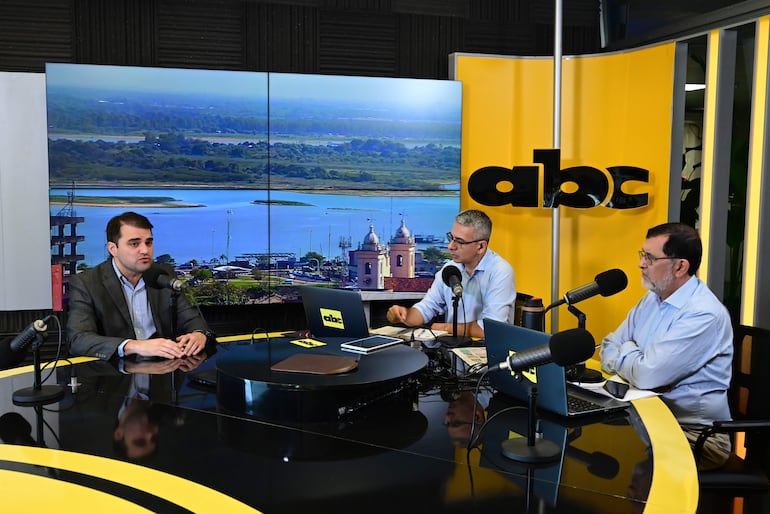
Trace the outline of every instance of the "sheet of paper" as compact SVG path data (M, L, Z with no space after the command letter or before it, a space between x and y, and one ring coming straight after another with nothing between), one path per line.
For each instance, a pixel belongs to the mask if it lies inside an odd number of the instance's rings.
M487 362L486 347L461 347L459 348L453 348L452 351L458 357L469 366L472 366L480 363L485 365Z
M400 338L408 342L413 340L418 341L433 341L437 338L448 334L448 332L440 330L431 330L426 328L418 327L383 326L369 330L371 334L383 335Z
M638 389L631 385L625 396L622 400L629 401L655 396L659 394L653 391ZM614 398L610 393L603 389L604 382L592 384L586 383L572 383L575 385L584 389L609 397ZM617 375L612 375L606 379L624 383L628 383Z

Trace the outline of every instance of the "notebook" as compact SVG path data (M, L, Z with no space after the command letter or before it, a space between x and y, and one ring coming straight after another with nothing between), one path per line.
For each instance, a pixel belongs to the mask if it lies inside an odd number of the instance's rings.
M358 362L356 358L335 355L319 354L311 354L297 353L271 366L271 371L280 372L317 374L325 375L346 373L357 368Z
M528 399L530 383L535 383L537 387L537 409L566 417L595 415L610 412L628 407L629 403L595 393L567 383L564 368L556 364L550 363L522 372L523 379L517 379L510 370L493 371L488 374L491 386L500 392L524 401ZM504 361L511 352L518 352L549 344L550 334L485 318L484 323L487 358L490 365Z
M301 295L308 328L314 337L347 337L352 339L365 337L369 335L369 330L361 297L357 291L313 286L300 286L299 290Z

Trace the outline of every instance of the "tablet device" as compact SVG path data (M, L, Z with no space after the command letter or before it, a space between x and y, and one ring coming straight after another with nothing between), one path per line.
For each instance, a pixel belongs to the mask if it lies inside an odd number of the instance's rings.
M368 354L395 345L405 343L401 338L379 335L370 336L358 339L341 344L340 347L343 350L357 353Z

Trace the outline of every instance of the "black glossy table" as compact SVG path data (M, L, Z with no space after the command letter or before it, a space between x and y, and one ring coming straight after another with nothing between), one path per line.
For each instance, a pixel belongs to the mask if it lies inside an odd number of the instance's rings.
M357 354L341 349L340 345L350 339L342 338L317 338L324 345L307 348L296 344L297 338L272 338L251 343L232 343L223 346L216 358L217 380L217 396L220 404L236 412L240 412L270 420L309 421L334 420L382 401L393 401L409 395L415 384L413 378L428 365L428 358L420 350L401 344L366 354ZM325 374L300 373L271 370L273 365L298 354L312 358L318 356L341 356L356 361L356 368L345 373Z
M503 458L499 445L508 438L521 436L526 426L526 409L497 394L490 397L487 412L478 407L476 430L479 444L469 450L465 447L473 418L475 394L471 382L458 380L430 367L416 374L406 373L416 388L333 419L267 419L262 411L253 415L222 404L220 390L197 386L181 371L159 374L122 374L110 363L91 361L60 367L50 380L68 384L73 374L79 384L75 393L68 387L63 401L40 408L12 406L11 392L32 383L30 370L0 371L0 440L0 489L6 511L43 511L51 494L57 509L70 510L88 505L89 511L131 511L141 507L156 512L393 513L552 512L661 513L692 512L692 476L680 476L688 467L669 465L661 471L655 467L679 450L669 443L659 458L652 448L656 430L673 433L666 417L649 425L633 408L612 419L591 419L582 424L564 424L542 417L543 436L564 448L556 462L529 467ZM239 352L264 350L229 342L194 371L224 365ZM134 394L139 382L149 386L140 398ZM660 407L653 403L642 403L640 412Z

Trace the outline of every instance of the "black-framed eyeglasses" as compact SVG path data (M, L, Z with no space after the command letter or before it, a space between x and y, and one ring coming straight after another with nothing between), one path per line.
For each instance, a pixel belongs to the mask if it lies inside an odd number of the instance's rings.
M640 259L644 259L648 265L653 265L656 261L661 260L673 260L680 259L680 257L668 257L670 256L658 257L653 255L643 250L639 250L638 253Z
M459 246L463 246L468 244L477 243L487 240L485 239L480 239L469 241L465 241L461 239L455 237L451 232L446 232L446 238L449 243L454 243Z

